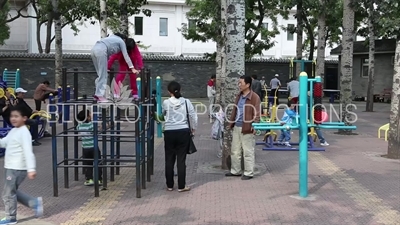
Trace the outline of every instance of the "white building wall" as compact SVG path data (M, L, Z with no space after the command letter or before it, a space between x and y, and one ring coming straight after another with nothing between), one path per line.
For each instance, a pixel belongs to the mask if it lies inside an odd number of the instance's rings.
M211 53L216 50L216 46L214 42L210 41L205 43L199 42L194 42L184 39L178 29L182 27L182 23L188 23L186 13L191 9L184 5L184 0L150 0L146 8L152 10L152 16L147 18L144 14L135 15L143 18L143 35L132 35L136 41L140 41L144 45L150 47L147 49L142 49L142 53L166 55L184 55L201 56L206 52ZM11 38L6 41L6 45L0 46L0 50L26 51L34 53L38 53L38 49L36 39L36 19L29 19L20 18L10 23L11 31ZM78 26L80 31L77 36L67 25L63 30L63 51L66 53L88 53L96 41L100 39L100 27L98 23L93 25L88 21ZM296 53L296 34L293 35L293 40L287 40L287 32L282 30L281 26L285 27L289 24L297 24L292 14L287 21L279 15L278 21L280 32L273 40L276 44L271 49L264 51L261 57L270 58L283 58L294 57ZM160 36L160 18L168 18L168 36ZM41 29L41 39L43 48L45 47L46 33L46 27L44 24ZM272 21L266 17L264 23L268 23L268 28L272 29ZM29 7L27 13L34 15L33 9ZM326 48L326 55L329 56L331 48ZM134 15L130 19L130 23L134 24ZM130 27L130 33L134 34L134 28ZM51 50L54 51L54 43L52 43ZM15 8L11 13L15 12ZM260 40L261 34L258 38Z

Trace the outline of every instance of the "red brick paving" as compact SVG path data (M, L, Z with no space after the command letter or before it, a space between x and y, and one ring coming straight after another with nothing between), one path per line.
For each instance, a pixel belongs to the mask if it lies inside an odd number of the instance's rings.
M217 141L210 140L210 125L205 117L200 117L200 127L197 133L196 143L199 150L196 154L188 156L187 165L187 182L193 189L188 193L168 192L165 189L163 145L156 150L155 173L143 194L141 199L136 198L134 183L102 224L176 225L191 224L212 225L216 224L239 225L279 225L283 224L308 225L331 225L355 224L372 225L379 224L374 216L362 208L333 182L331 178L318 169L313 162L309 162L309 183L310 193L317 196L316 201L299 201L289 196L298 194L298 152L266 152L257 147L256 160L262 172L252 180L246 182L236 178L225 178L222 171L210 168L197 168L207 164L219 166L219 160L216 156ZM341 136L327 132L327 140L331 145L323 155L332 161L344 171L398 212L400 208L400 161L389 160L374 156L386 153L387 143L377 139L376 132L379 126L387 122L388 112L388 104L377 104L376 108L381 112L369 113L359 113L361 120L357 123L359 136ZM70 171L71 189L63 189L63 172L59 170L60 198L52 197L51 156L50 140L43 140L43 146L34 147L38 163L39 179L24 182L22 189L34 195L42 195L45 200L45 220L59 224L69 219L93 194L93 188L82 187L82 175L79 182L73 182L73 170ZM31 215L29 211L21 207L20 213Z

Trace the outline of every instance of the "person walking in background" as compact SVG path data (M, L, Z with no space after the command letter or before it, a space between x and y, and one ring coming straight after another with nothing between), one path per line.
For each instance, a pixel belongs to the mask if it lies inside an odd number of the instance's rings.
M22 183L27 176L30 179L35 179L36 175L36 162L32 147L32 138L28 128L25 124L28 119L28 116L22 106L16 106L11 109L11 123L13 127L9 132L6 137L0 139L0 147L5 148L4 169L5 167L4 186L2 196L5 208L5 218L0 220L0 224L8 225L9 224L17 224L17 202L19 202L25 206L34 210L37 217L43 216L43 202L41 197L36 198L22 192L19 189Z
M262 91L262 86L260 81L258 80L257 79L257 75L252 75L252 83L251 87L252 91L256 93L259 97L261 101L263 100Z
M262 76L261 80L260 78L261 88L261 93L263 97L264 98L259 99L262 101L264 101L265 96L266 98L266 94L267 94L265 89L267 88L266 81L264 76Z
M292 77L290 82L288 83L287 88L287 89L289 93L289 97L291 98L291 102L294 106L294 109L297 113L297 107L299 94L299 90L300 86L299 83L296 78Z
M213 105L215 104L215 96L216 92L215 87L216 75L212 75L208 82L207 83L207 96L209 100L209 112L210 122L212 122L212 116L211 118L213 111L214 113L214 109Z
M130 82L130 87L132 92L133 98L138 99L138 91L136 79L136 74L129 71L129 67L124 57L122 52L119 53L112 55L108 61L108 70L110 70L115 60L118 60L119 66L118 73L115 78L116 84L120 85L128 74L125 72L129 72ZM143 68L143 61L142 56L136 43L134 39L128 38L126 43L127 47L127 51L132 62L135 68L140 72ZM119 87L115 87L113 91L114 91L114 97L119 98L120 94Z
M275 74L275 76L270 82L270 88L271 88L269 96L272 97L272 104L274 104L274 99L276 93L277 100L276 98L276 104L279 105L279 93L276 91L281 87L281 83L279 79L279 74Z
M98 102L108 102L107 97L105 94L108 75L107 68L107 63L109 56L121 52L123 57L127 64L129 69L132 73L137 74L138 70L134 66L128 54L126 44L127 38L125 35L118 33L113 34L96 42L94 46L91 50L91 57L98 77L95 82L96 84L96 89L94 97Z
M224 175L229 177L242 176L242 180L247 180L252 179L254 175L255 157L255 135L256 131L252 128L252 123L259 123L261 114L260 111L260 99L258 95L251 90L252 82L252 78L249 76L241 76L239 83L240 92L236 98L235 103L237 107L233 107L231 116L229 121L231 129L233 127L231 151L231 168L230 172ZM242 154L244 161L244 171L242 171Z
M50 94L57 95L58 93L58 91L49 87L50 86L50 82L46 80L47 81L44 81L37 86L34 92L33 98L34 98L36 112L41 110L41 105L42 101L44 104L46 101L46 99L48 99Z
M181 85L177 82L173 81L169 83L167 88L171 98L164 100L162 107L162 111L165 118L164 136L165 158L165 173L167 189L169 191L173 191L174 185L174 168L175 162L177 162L178 182L178 192L190 191L190 187L186 185L186 158L190 143L191 133L194 134L198 123L198 118L193 106L189 99L186 99L181 96ZM190 121L186 119L189 114ZM189 121L192 126L189 127Z

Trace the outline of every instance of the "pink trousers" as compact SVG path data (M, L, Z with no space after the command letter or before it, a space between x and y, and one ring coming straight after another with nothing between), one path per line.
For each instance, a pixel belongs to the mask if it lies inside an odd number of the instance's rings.
M133 95L138 95L138 92L136 79L136 74L132 73L129 73L130 79L130 86L132 94ZM122 83L125 78L125 76L128 74L122 73L118 73L115 79L115 80L117 84ZM114 89L114 93L119 94L120 94L120 91L118 87L117 87ZM118 91L117 89L118 88Z

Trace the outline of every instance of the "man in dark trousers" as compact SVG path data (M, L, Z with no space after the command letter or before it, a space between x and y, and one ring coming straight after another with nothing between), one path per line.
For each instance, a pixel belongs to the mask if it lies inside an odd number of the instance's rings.
M28 114L30 118L32 114L36 113L37 111L32 109L26 102L24 99L25 95L28 92L22 88L18 87L15 91L16 95L16 105L20 105L25 111L27 116ZM35 119L29 119L26 124L30 126L30 129L32 137L33 143L32 141L33 146L37 146L42 144L38 141L38 120ZM49 133L45 132L44 136L47 137L51 136ZM45 122L42 126L46 126Z

